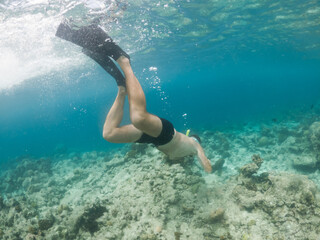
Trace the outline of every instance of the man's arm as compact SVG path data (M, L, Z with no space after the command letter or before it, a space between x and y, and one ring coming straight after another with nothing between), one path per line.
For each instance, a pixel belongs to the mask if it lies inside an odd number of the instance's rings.
M195 148L196 148L197 152L197 154L198 160L201 165L207 173L211 173L212 172L212 168L210 160L207 158L202 147L201 146L197 141L193 140Z

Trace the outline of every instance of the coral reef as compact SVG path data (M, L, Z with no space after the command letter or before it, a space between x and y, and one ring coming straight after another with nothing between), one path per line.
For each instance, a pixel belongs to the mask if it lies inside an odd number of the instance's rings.
M286 173L268 174L263 173L259 176L250 176L240 175L236 178L239 184L232 189L232 195L237 204L240 209L244 209L253 215L260 215L253 220L256 222L260 219L260 223L270 222L270 229L264 231L264 235L259 234L258 231L254 233L255 237L260 236L261 239L271 238L286 239L304 239L308 231L308 239L317 239L320 229L316 222L319 221L320 213L320 203L319 199L320 195L317 186L305 176ZM251 227L253 233L255 230L256 227Z
M204 173L193 158L186 158L178 162L171 161L154 148L144 145L133 144L124 153L96 152L56 154L53 159L45 158L38 159L26 158L20 159L16 167L3 173L0 177L0 239L15 240L20 239L71 240L110 239L138 240L213 239L258 239L318 240L320 233L320 203L318 162L309 161L317 159L318 121L302 125L294 124L285 130L281 124L254 128L248 127L246 131L232 132L204 132L204 145L213 162L215 173L209 175ZM267 143L261 143L261 137L267 138ZM301 172L310 174L305 177Z

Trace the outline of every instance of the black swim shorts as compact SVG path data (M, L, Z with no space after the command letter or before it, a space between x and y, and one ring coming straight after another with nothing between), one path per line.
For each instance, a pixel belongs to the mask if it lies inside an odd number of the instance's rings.
M150 143L156 145L154 146L158 146L163 145L168 143L173 139L174 133L174 127L172 123L165 119L161 118L160 119L162 123L162 130L159 136L157 137L153 137L145 133L143 133L139 140L136 141L136 143Z

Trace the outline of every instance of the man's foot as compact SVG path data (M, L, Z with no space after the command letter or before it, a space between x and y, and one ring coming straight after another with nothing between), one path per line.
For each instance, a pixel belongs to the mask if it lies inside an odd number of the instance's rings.
M130 63L130 59L125 56L121 56L117 59L117 63L118 62L120 66L123 65L131 64Z
M125 87L123 86L118 86L118 91L120 95L127 95L127 91Z
M130 60L130 59L124 56L120 56L117 61L117 62L122 70L125 74L126 79L128 76L126 75L130 74L133 74L133 71L131 67Z

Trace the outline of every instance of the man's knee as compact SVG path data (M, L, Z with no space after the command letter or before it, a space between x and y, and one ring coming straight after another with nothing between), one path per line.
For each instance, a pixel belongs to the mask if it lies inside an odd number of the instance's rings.
M142 112L140 112L136 113L130 114L130 118L132 123L136 128L141 130L142 129L146 126L147 120L147 114Z

